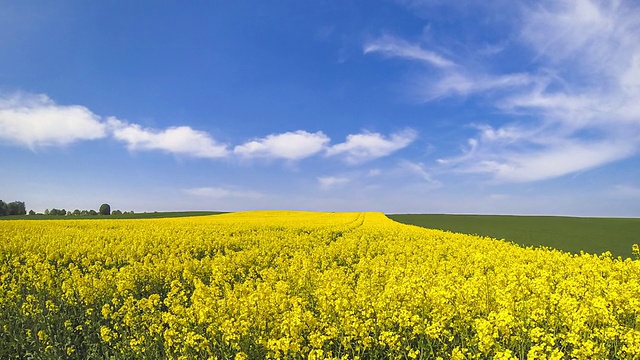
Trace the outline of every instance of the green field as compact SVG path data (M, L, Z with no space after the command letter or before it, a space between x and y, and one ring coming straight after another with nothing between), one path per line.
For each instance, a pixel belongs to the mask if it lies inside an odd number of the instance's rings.
M6 216L0 217L0 220L56 220L101 219L136 219L159 218L186 217L191 216L201 216L222 214L225 212L203 211L183 211L179 212L146 212L130 214L114 215L95 215L73 216L34 215Z
M519 216L485 215L395 214L386 216L398 222L461 233L474 234L512 241L525 246L547 246L574 253L585 252L595 254L600 254L606 251L610 251L614 257L620 256L624 258L632 256L631 248L634 243L640 243L640 218L594 218L547 216Z

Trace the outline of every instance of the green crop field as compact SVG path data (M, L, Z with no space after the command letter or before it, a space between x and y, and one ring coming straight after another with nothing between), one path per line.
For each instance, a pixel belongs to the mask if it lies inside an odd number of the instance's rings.
M614 257L620 256L624 258L632 256L631 248L634 243L640 243L640 218L592 218L549 216L517 216L483 215L397 214L387 216L398 222L461 233L474 234L512 241L525 246L547 246L574 253L585 252L595 254L600 254L606 251L610 251Z

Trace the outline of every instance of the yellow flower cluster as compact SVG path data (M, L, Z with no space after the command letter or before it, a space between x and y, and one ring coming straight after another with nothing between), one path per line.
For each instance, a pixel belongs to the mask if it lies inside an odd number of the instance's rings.
M328 213L261 211L201 217L167 219L4 221L0 226L0 358L26 358L36 353L38 358L313 359L633 359L640 358L640 261L585 254L574 255L550 249L524 248L504 241L398 224L379 213Z

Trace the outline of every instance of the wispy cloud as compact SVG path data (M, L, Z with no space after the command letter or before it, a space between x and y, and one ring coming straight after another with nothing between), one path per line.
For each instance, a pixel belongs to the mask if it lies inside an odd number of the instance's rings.
M385 54L421 62L435 69L438 76L430 76L420 81L420 89L415 91L426 101L433 101L443 97L477 95L494 104L495 108L511 116L512 121L498 126L487 124L474 124L478 131L477 136L468 139L468 150L460 155L440 159L439 163L449 170L468 173L487 174L494 180L508 182L524 182L548 179L586 170L635 155L640 151L640 37L640 8L635 3L622 1L598 2L589 0L536 2L535 7L524 7L516 23L519 29L518 45L528 47L533 55L520 72L495 74L482 70L492 68L483 58L473 59L475 66L465 66L466 61L449 59L455 66L439 66L430 60L408 55L409 50L424 46L382 36L380 43L395 41L395 47L387 46Z
M406 160L400 161L400 167L411 173L417 175L425 181L431 183L438 183L433 178L431 174L427 171L426 167L423 163L419 162L414 162Z
M321 188L325 190L329 189L346 184L346 183L350 182L350 179L345 177L340 177L328 176L326 177L320 177L318 178L318 182Z
M99 139L107 136L107 130L105 124L101 122L100 118L85 107L77 105L59 105L45 95L40 94L18 93L0 99L0 140L34 149L39 147L56 146L64 146L78 141Z
M633 2L578 0L564 0L560 1L545 1L530 8L525 8L523 21L522 36L525 41L529 42L539 55L558 61L569 59L576 61L575 57L579 52L590 56L578 60L602 67L611 66L599 61L614 56L620 50L620 46L629 45L628 41L636 42L629 38L632 34L627 32L637 25L638 20L633 18L637 9L628 8L627 5L633 5Z
M381 53L384 55L392 57L397 57L425 62L438 68L447 69L458 67L455 63L434 52L422 48L418 45L410 43L402 39L386 34L379 38L366 44L363 50L365 54L370 53Z
M450 96L465 96L491 90L502 90L511 89L531 84L534 80L530 75L522 73L499 75L465 73L464 71L451 71L442 74L441 78L433 83L418 90L419 96L425 101L429 101Z
M327 156L343 155L348 163L355 164L386 156L394 152L404 148L411 144L417 137L416 131L412 129L405 129L405 130L391 134L388 138L378 133L365 132L360 134L352 134L347 136L346 142L334 145L326 150Z
M518 152L507 152L503 151L496 156L496 160L491 160L491 155L483 156L483 160L472 165L465 164L466 171L492 174L497 180L509 182L524 182L548 179L594 168L603 164L624 158L633 153L633 149L627 145L627 150L617 143L605 141L599 142L566 142L554 147L548 147L540 151Z
M137 124L130 124L114 118L109 118L108 123L114 138L125 143L130 151L141 150L157 150L178 155L185 155L203 158L219 158L227 156L229 152L226 145L219 144L206 132L195 130L187 126L172 127L161 130L144 128Z
M254 199L259 199L265 196L261 193L253 191L243 190L234 188L218 187L202 187L196 188L184 189L184 192L190 195L217 199L235 198Z
M636 199L640 199L640 187L631 185L619 184L614 186L610 193L613 196L625 199L630 199L628 198Z
M420 44L413 44L399 38L388 35L383 36L364 45L364 53L381 53L387 56L400 58L413 61L417 61L435 69L435 74L430 73L421 80L414 87L414 91L421 101L428 101L451 96L465 96L484 91L498 89L506 89L531 84L534 80L529 74L521 73L494 75L487 73L478 73L467 70L464 66L437 53L423 48Z
M268 135L267 137L250 141L235 147L233 151L236 155L246 158L279 158L289 160L300 160L314 155L322 151L331 140L321 131L312 133L300 130L299 131Z

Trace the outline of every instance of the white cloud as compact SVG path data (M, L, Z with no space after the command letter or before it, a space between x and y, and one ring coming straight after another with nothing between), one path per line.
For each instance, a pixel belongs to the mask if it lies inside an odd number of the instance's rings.
M419 46L389 35L383 35L382 37L366 44L363 50L365 54L377 52L392 57L398 57L426 62L433 66L444 69L449 68L456 67L455 63L434 52L423 49Z
M318 180L319 183L321 188L326 190L327 189L334 188L334 187L343 185L351 181L349 180L351 179L344 177L334 177L330 176L328 177L319 177Z
M224 158L232 154L244 158L277 158L295 161L310 157L326 150L327 155L345 154L348 162L355 163L385 156L410 144L416 137L415 131L407 130L396 133L387 138L377 133L368 133L349 135L345 143L329 147L330 138L321 131L313 133L301 130L269 135L264 138L252 140L236 146L230 151L227 145L219 143L207 133L187 126L170 127L163 129L145 128L138 124L126 122L113 117L102 119L83 106L65 106L57 105L45 95L19 94L10 97L0 98L0 138L9 142L33 148L47 146L60 146L83 140L93 140L110 136L126 145L130 151L160 151L172 154L203 158Z
M85 107L77 105L58 105L45 95L38 95L23 93L19 93L0 99L0 138L8 142L32 148L51 146L64 146L78 141L99 139L107 136L106 127L95 114Z
M640 6L632 7L633 2L597 2L585 0L552 2L534 11L527 12L521 38L532 47L546 66L555 70L559 79L556 83L544 84L530 92L525 92L516 97L506 99L508 106L542 111L550 117L555 117L564 122L580 122L589 125L616 122L629 122L638 124L640 119L640 39L637 35L640 31Z
M252 191L240 190L232 188L218 187L202 187L196 188L185 189L184 192L190 195L217 199L235 198L252 199L259 199L264 197L264 195L258 192Z
M504 200L508 200L512 198L512 195L510 194L504 194L498 193L496 194L490 194L488 197L489 200L494 201L499 200L497 201Z
M438 163L454 172L488 174L497 182L528 182L549 179L587 170L634 155L637 151L637 147L633 141L619 141L606 136L593 137L581 140L576 137L567 137L566 132L559 130L556 126L527 129L513 126L494 129L487 125L478 127L478 137L469 139L467 150L457 157L438 159Z
M139 150L158 150L175 154L204 158L220 158L228 155L227 145L219 144L205 132L192 129L191 127L186 126L172 127L162 130L143 128L137 124L130 124L113 118L109 118L108 123L112 131L114 138L127 144L128 149L132 151Z
M633 198L634 199L640 199L640 187L622 184L619 184L614 186L611 192L610 191L611 195L625 199Z
M604 142L575 143L565 142L561 145L554 147L549 147L541 151L521 153L503 153L498 160L484 160L474 166L476 171L492 173L496 179L509 182L524 182L548 179L586 170L626 157L633 153L633 149L627 144L621 144L604 141Z
M485 73L472 73L459 64L435 52L423 49L419 44L413 44L401 39L387 35L365 45L364 50L365 54L378 52L390 56L420 62L437 69L436 75L429 74L412 86L420 101L431 101L439 98L451 96L462 96L494 89L507 89L531 84L536 79L525 73L519 73L500 75L493 75Z
M326 150L327 156L344 155L347 162L354 164L386 156L394 152L406 147L414 141L417 137L416 131L412 129L407 129L392 134L387 138L380 134L367 132L359 134L351 134L347 136L346 142L334 145Z
M419 90L422 100L427 101L449 96L465 96L476 93L492 90L510 89L531 84L534 80L530 75L521 73L502 75L476 74L470 74L463 71L452 71L444 73L440 79L431 83Z
M640 36L640 8L635 2L617 1L561 0L536 2L533 6L512 5L521 9L520 18L509 24L516 26L517 37L509 39L512 44L529 47L533 56L523 61L525 71L500 74L491 74L482 69L496 68L481 57L463 60L460 56L453 66L440 66L426 58L411 55L410 49L423 48L421 43L412 44L400 39L385 39L396 42L394 46L376 49L386 54L421 62L435 69L435 73L420 79L416 95L429 102L448 96L464 96L476 94L492 101L496 108L511 116L512 121L496 127L487 124L475 125L478 130L477 136L468 140L468 150L459 155L438 160L445 170L468 173L487 174L499 182L523 182L547 179L590 169L638 154L640 150Z
M413 162L406 160L400 161L400 167L412 173L417 175L421 178L427 182L435 182L430 173L426 169L425 164L418 162Z
M261 139L258 139L236 146L233 151L236 155L247 158L254 158L258 157L269 158L280 158L288 160L300 160L314 155L322 151L330 140L323 132L310 133L305 131L300 130L295 132L288 132L280 134L273 134Z
M522 34L523 39L531 44L540 56L544 56L554 61L560 61L572 58L578 53L588 52L590 56L578 60L604 67L610 66L599 61L616 54L629 38L625 38L630 35L625 28L629 25L637 26L637 21L630 18L636 15L638 10L624 9L623 2L613 1L597 2L590 0L561 0L559 1L544 1L538 4L536 8L525 9L525 13Z

